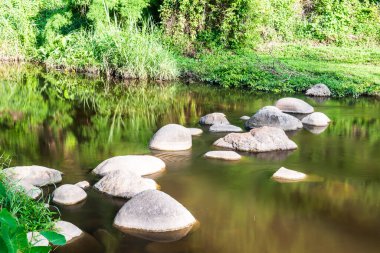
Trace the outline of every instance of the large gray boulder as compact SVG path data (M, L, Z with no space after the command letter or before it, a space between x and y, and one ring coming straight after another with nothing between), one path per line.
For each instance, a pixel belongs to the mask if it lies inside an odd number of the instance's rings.
M98 175L103 176L111 172L119 170L122 171L129 170L141 176L148 175L164 171L166 166L164 162L160 159L156 157L148 155L128 155L124 156L118 156L110 158L104 161L97 166L92 172Z
M64 236L67 242L68 243L79 237L83 235L83 231L73 224L69 222L63 221L60 221L56 222L54 227L56 231L56 232Z
M39 186L39 187L47 185L54 184L58 183L62 181L62 174L60 171L41 166L31 165L33 166L20 166L8 168L4 170L5 176L13 181L23 181L35 186Z
M297 148L297 146L294 142L289 139L283 130L279 128L271 127L264 126L264 127L252 129L250 132L244 133L233 133L229 134L222 138L221 138L214 142L215 146L249 152L264 152L282 150L292 150Z
M53 202L64 205L73 205L78 203L81 202L87 198L87 194L86 193L83 189L78 186L70 184L64 184L57 188L53 193Z
M202 117L201 116L199 123L205 125L223 124L229 124L229 122L226 117L225 114L217 112L213 113L211 113L206 115Z
M283 98L277 101L275 105L278 108L282 111L287 113L304 114L308 114L314 112L314 108L310 105L304 101L296 98L288 97L287 98Z
M293 116L282 112L281 110L274 106L266 106L261 109L248 120L244 125L248 128L255 128L265 126L277 127L282 129L285 131L296 130L303 127L303 126L300 120Z
M237 153L233 151L210 151L203 155L207 158L215 159L228 160L234 161L235 160L240 160L241 158L241 156Z
M143 178L137 174L127 170L125 171L114 171L107 174L98 182L94 186L97 190L115 197L130 198L143 191L153 189L157 189L158 187L157 183L151 179Z
M227 124L213 124L209 129L210 132L242 132L243 130L239 127L233 125Z
M306 95L311 96L323 97L327 97L331 96L331 92L329 88L324 84L317 84L313 86L306 91Z
M190 149L192 145L192 139L190 130L180 125L176 124L168 124L158 130L152 138L149 145L151 149L168 151L172 151L185 150Z
M115 218L114 223L115 226L122 231L128 233L148 239L164 241L171 241L176 240L186 235L191 230L192 226L196 223L196 219L192 215L185 207L166 193L156 190L148 190L137 195L127 202L120 210Z
M272 177L274 179L278 181L301 181L305 179L306 179L307 175L303 173L296 171L287 169L283 167L282 167L274 173Z
M302 123L306 125L314 126L319 127L324 127L328 125L331 121L326 115L320 112L315 112L309 115L308 115L302 119Z

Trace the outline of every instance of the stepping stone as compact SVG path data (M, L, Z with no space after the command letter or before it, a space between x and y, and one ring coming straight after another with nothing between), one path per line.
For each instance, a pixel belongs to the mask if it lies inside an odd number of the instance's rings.
M31 165L33 166L20 166L8 168L4 170L5 176L13 181L23 181L32 185L40 187L43 186L58 183L62 181L62 173L57 170L48 168L41 166Z
M213 124L209 129L210 132L242 132L243 130L239 127L233 125L227 124Z
M324 84L317 84L313 86L306 91L306 95L310 96L323 97L327 97L331 96L331 92L329 88Z
M137 195L127 202L120 210L115 218L114 223L115 227L124 232L140 237L152 240L161 241L172 241L177 240L185 236L196 222L195 218L192 215L185 207L166 193L156 190L147 190Z
M328 125L331 121L326 115L320 112L315 112L311 114L302 119L302 122L303 124L312 126L321 127L328 126Z
M240 118L240 119L245 121L250 119L250 117L248 116L243 116L241 117Z
M98 182L94 186L97 190L115 197L130 198L143 191L153 189L157 189L158 187L157 183L151 179L144 178L130 171L126 170L127 171L114 171L107 174Z
M189 129L192 136L198 136L202 134L203 132L203 130L199 128L187 128Z
M306 174L292 170L287 169L283 167L282 167L274 173L272 177L273 179L281 181L300 181L304 180L307 176Z
M104 161L97 166L92 172L98 175L103 176L113 171L123 171L128 170L133 172L141 176L149 175L152 174L164 171L166 166L164 162L160 159L156 157L148 155L128 155L124 156L118 156L110 158Z
M210 151L203 155L207 158L219 159L224 160L240 160L241 158L241 156L237 153L233 151Z
M81 202L87 198L87 194L83 189L78 186L70 184L64 184L56 189L53 193L53 202L64 205L73 205L78 203Z
M87 181L82 181L75 184L75 186L77 186L83 189L88 189L90 187L90 183Z
M60 221L56 222L54 227L55 227L56 232L64 236L67 242L68 243L79 237L83 235L83 231L73 224L69 222L63 221Z
M277 127L282 129L285 131L296 130L303 127L303 126L300 120L293 116L282 112L281 110L276 107L272 106L266 106L261 109L248 120L244 125L248 128L255 128L265 126Z
M219 147L232 149L241 151L252 152L264 152L282 150L292 150L297 148L297 146L294 142L290 140L283 130L279 128L271 127L264 126L264 127L252 129L250 132L244 133L231 133L222 138L221 138L214 142L214 145Z
M281 110L283 112L287 113L304 114L308 114L314 112L314 108L310 105L304 101L296 98L286 97L288 98L283 98L277 101L275 106Z
M200 118L200 119L199 123L205 125L223 124L229 124L229 122L226 117L225 114L216 112L215 113L211 113L204 116Z
M158 130L152 138L149 145L150 149L170 151L186 150L191 148L192 144L192 137L189 129L177 124L168 124Z

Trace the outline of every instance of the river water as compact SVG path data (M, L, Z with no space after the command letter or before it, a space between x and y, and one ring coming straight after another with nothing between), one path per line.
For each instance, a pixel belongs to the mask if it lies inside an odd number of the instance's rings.
M192 150L182 152L153 152L148 149L149 138L162 126L169 123L177 123L190 127L200 127L197 122L201 116L211 112L224 112L232 124L243 126L240 116L251 115L264 106L273 104L284 95L253 94L247 91L223 90L203 85L175 83L168 84L135 82L111 84L101 79L52 72L47 74L39 68L27 66L1 66L0 71L0 128L0 144L3 153L11 158L11 165L42 165L64 171L63 183L75 183L86 179L93 185L98 179L89 172L102 161L115 155L142 154L153 154L164 160L167 166L166 173L154 176L161 189L183 204L200 221L200 227L181 240L169 243L152 242L121 233L112 226L113 219L126 200L113 198L89 188L87 200L81 204L68 207L58 206L62 219L73 223L87 233L86 237L55 251L66 253L104 252L109 253L149 252L182 253L246 253L309 253L332 252L336 253L379 252L380 242L380 98L349 98L318 100L296 95L330 117L332 122L328 128L317 134L305 129L287 134L298 144L298 149L290 152L274 152L259 154L242 153L243 159L237 162L207 160L202 157L205 152L216 149L211 143L225 134L209 133L205 127L202 136L194 137ZM271 180L271 175L281 166L321 177L319 181L298 183L279 183ZM45 189L46 194L54 189Z

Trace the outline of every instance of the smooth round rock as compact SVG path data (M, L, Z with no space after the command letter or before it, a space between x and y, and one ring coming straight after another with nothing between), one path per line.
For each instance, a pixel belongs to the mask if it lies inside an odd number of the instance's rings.
M82 181L75 184L75 186L77 186L83 189L88 189L90 187L90 183L87 181Z
M240 117L241 120L245 121L250 119L250 117L245 115L245 116Z
M209 129L210 132L242 132L243 130L239 127L233 125L227 124L213 124Z
M68 243L75 239L83 234L83 231L73 224L69 222L63 221L60 221L56 222L54 227L55 227L56 232L64 236L67 242Z
M203 132L203 130L199 128L187 128L190 130L190 134L193 136L198 136L202 134Z
M21 190L28 196L33 199L36 199L42 195L42 190L39 188L27 182L23 181L20 181L15 183L16 187L17 187Z
M44 247L49 246L49 241L43 236L38 232L28 232L27 235L27 239L30 245L31 245L35 247Z
M203 155L207 158L217 159L226 160L240 160L241 158L241 156L237 153L233 151L210 151Z
M296 130L303 127L303 126L300 120L293 116L282 112L281 110L274 106L266 106L261 109L248 120L244 125L248 128L255 128L265 126L277 127L282 129L285 131Z
M306 174L296 171L287 169L283 167L282 167L274 173L272 177L274 179L282 181L299 181L304 180L307 176Z
M327 97L331 96L331 92L329 88L324 84L317 84L313 86L306 91L306 95L311 96L323 97Z
M314 112L314 108L310 105L304 101L296 98L286 97L288 98L283 98L277 101L275 105L278 108L282 111L288 113L307 114Z
M172 241L180 238L186 235L191 230L192 226L196 223L196 219L192 215L185 207L166 193L156 190L148 190L137 195L127 202L120 210L114 220L114 225L121 231L149 239L164 241Z
M42 186L58 183L62 181L62 174L60 171L41 166L31 165L33 166L20 166L8 168L4 170L5 176L13 181L23 181L35 186L41 187Z
M220 147L232 149L249 152L264 152L282 150L292 150L297 148L297 146L294 142L290 140L283 130L279 128L271 127L264 126L264 127L252 129L250 132L244 133L233 133L229 134L222 138L221 138L214 142L214 145Z
M211 113L206 115L202 117L201 116L199 123L205 125L223 124L229 124L229 122L226 117L225 114L217 112L213 113Z
M81 202L87 198L87 194L83 189L78 186L70 184L64 184L57 188L53 193L53 202L64 205L73 205L78 203Z
M192 145L192 139L191 135L190 130L180 125L176 124L168 124L158 130L152 138L149 145L151 149L168 151L172 151L185 150L190 149Z
M315 112L309 115L308 115L302 119L302 123L306 125L314 126L319 127L323 127L328 125L331 121L326 115L320 112Z
M126 170L127 171L114 171L109 173L105 176L98 182L94 186L95 188L104 193L108 194L112 196L126 198L130 198L143 191L153 189L157 189L158 187L157 183L151 179L144 178L130 171Z
M93 171L96 175L104 176L110 172L119 170L122 171L129 170L141 176L149 175L152 174L164 171L166 166L164 162L160 159L156 157L148 155L127 155L125 156L118 156L110 158L104 161L97 166Z

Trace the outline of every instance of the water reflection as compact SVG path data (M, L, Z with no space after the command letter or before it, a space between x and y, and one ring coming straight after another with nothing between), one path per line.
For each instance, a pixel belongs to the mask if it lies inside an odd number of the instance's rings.
M320 134L324 132L328 127L328 126L319 127L315 126L308 125L304 125L304 129L305 129L312 133L313 134L319 135Z

